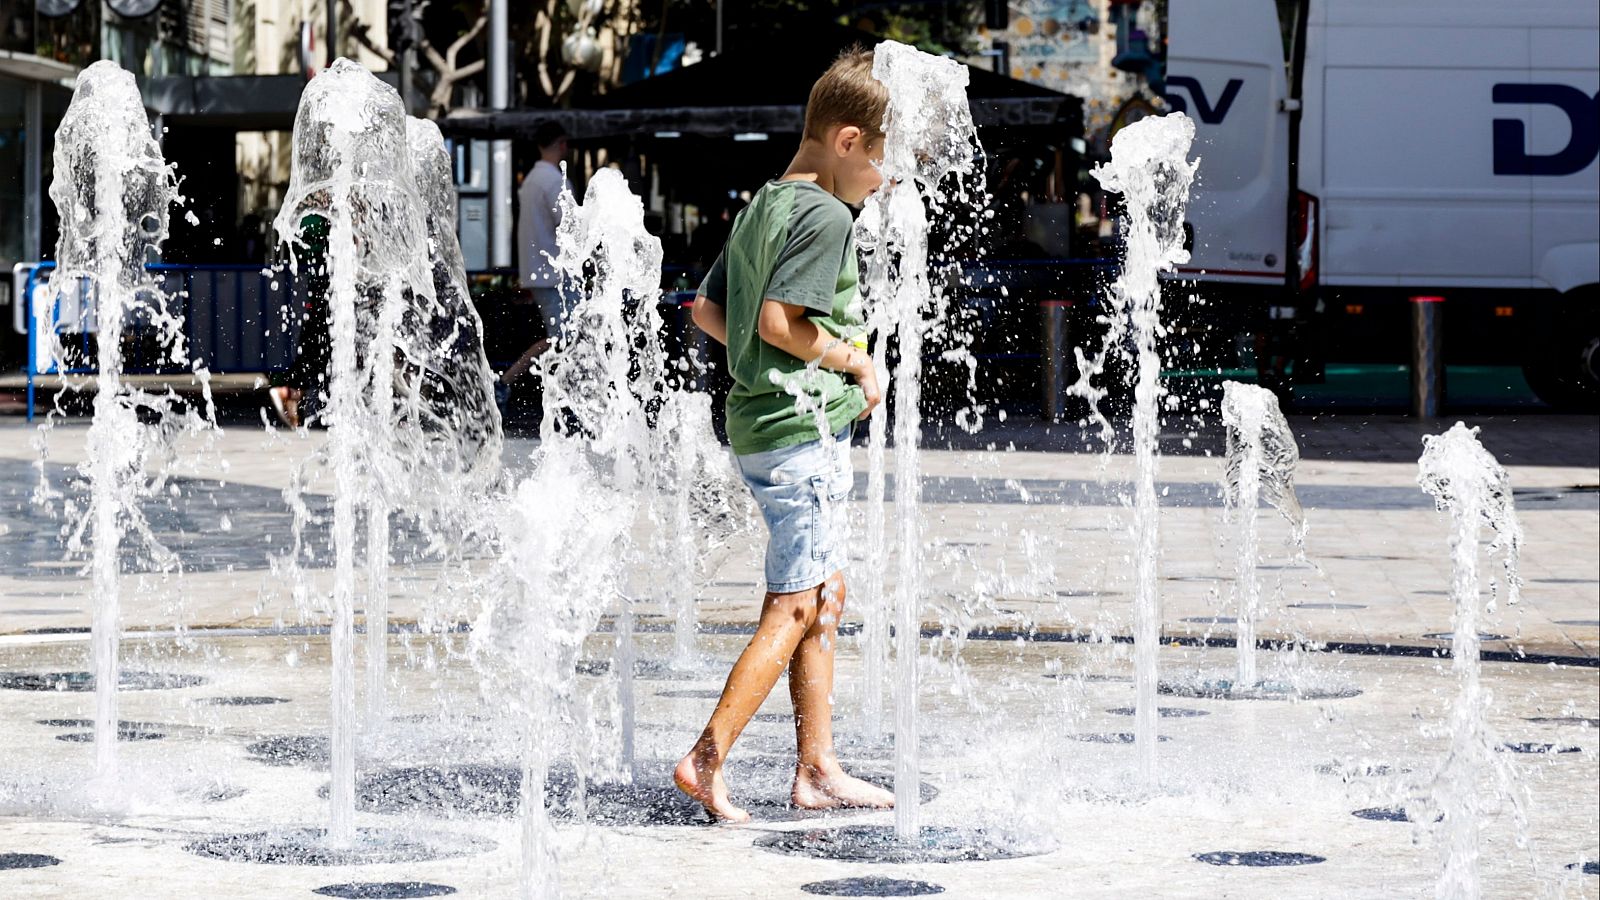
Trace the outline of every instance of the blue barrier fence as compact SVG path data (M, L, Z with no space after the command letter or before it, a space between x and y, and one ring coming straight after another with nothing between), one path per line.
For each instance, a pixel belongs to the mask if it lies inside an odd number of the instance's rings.
M205 366L211 373L246 373L269 374L286 371L293 365L304 298L297 295L292 272L255 265L149 264L155 289L145 302L163 307L182 321L189 359ZM51 290L52 262L18 264L13 270L15 293L20 299L14 323L15 331L27 334L27 415L31 422L35 413L38 378L55 374L94 374L94 334L97 330L92 283L87 278L63 292ZM133 355L123 370L129 374L184 374L190 369L171 363L163 354L150 352L151 360L138 359L142 335L149 332L148 317L133 313L125 322L125 343ZM53 303L50 318L75 362L63 372L48 364L34 310L39 303ZM685 332L688 310L682 304L693 300L694 292L667 291L661 298L665 328ZM702 359L706 348L697 347Z
M292 273L246 265L201 265L149 264L153 290L145 302L174 314L182 321L188 360L215 373L275 373L292 366L304 300L296 296ZM23 321L15 323L27 336L27 412L30 422L35 413L36 379L47 374L93 374L93 335L97 331L94 289L87 278L67 290L50 290L55 263L18 264L12 271ZM129 374L180 374L191 370L172 362L165 353L141 340L153 333L148 314L134 310L125 319L125 340L132 353L125 370ZM39 303L49 303L52 327L79 359L63 372L45 361L44 335L39 333L35 308Z
M297 295L292 272L252 265L151 264L147 267L158 289L148 300L182 319L189 357L215 373L273 374L292 367L305 298ZM1034 347L1013 345L1014 335L1038 334L1033 301L1076 297L1093 306L1098 283L1110 274L1112 261L1099 259L1041 260L988 260L964 264L966 288L961 303L971 309L975 327L988 335L972 349L983 360L1032 362L1041 356ZM36 334L35 303L52 301L51 320L58 335L71 336L76 363L63 374L93 374L95 315L87 278L71 291L48 290L55 263L20 263L12 271L18 305L15 330L27 333L27 414L34 418L37 377L56 373L52 367L40 367L42 335ZM711 348L705 336L689 322L694 290L667 290L660 298L664 328L671 335L669 352L708 361ZM133 314L124 324L130 352L128 374L183 374L189 369L172 363L139 339L149 332L148 318ZM472 275L508 274L501 271L468 273Z

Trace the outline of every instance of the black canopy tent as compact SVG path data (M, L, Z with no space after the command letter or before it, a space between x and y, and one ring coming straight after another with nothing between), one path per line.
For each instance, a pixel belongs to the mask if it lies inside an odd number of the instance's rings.
M800 134L805 105L812 84L840 52L854 44L871 45L879 39L865 32L840 26L788 24L780 28L734 31L725 52L690 66L643 80L591 99L584 108L554 109L525 108L502 111L458 110L440 125L447 134L460 137L527 137L544 121L559 121L576 141L671 134L721 138L757 134ZM1010 128L1048 129L1074 137L1082 130L1080 99L969 65L969 94L975 122L983 129Z
M446 135L457 139L520 138L526 141L543 122L558 121L589 162L621 163L638 194L663 198L665 219L662 224L669 258L693 265L704 261L681 245L693 221L673 221L675 204L689 204L714 216L719 199L748 192L784 170L802 130L805 104L814 81L842 51L854 45L872 46L881 39L857 29L826 23L792 21L732 30L721 55L590 98L582 109L522 108L502 111L458 110L439 123ZM967 65L970 108L996 176L1013 152L1029 158L1035 184L1027 187L992 178L990 188L1044 197L1046 179L1059 186L1072 182L1078 162L1074 139L1082 136L1082 102L1079 98ZM518 170L531 166L531 146L524 144ZM574 178L579 181L588 166L578 166Z
M529 139L542 122L558 121L592 163L603 148L608 163L620 163L648 208L658 199L665 214L659 221L668 264L664 287L684 268L686 283L695 284L719 241L690 240L690 232L716 220L718 199L753 189L782 172L802 132L805 104L814 81L843 50L855 44L872 45L880 39L850 27L786 22L761 31L734 31L722 54L587 100L583 108L523 108L503 111L459 110L438 124L447 136L457 139ZM988 188L994 195L990 253L1022 230L1027 196L1037 201L1075 192L1084 130L1082 99L968 65L968 97L989 164ZM975 329L986 334L975 345L989 366L993 355L1023 373L1000 380L1020 391L1037 382L1037 359L1028 355L1039 340L1033 296L1005 297L1003 289ZM697 227L687 221L686 205L699 209ZM585 167L578 166L573 178L580 181ZM992 213L974 208L972 216Z

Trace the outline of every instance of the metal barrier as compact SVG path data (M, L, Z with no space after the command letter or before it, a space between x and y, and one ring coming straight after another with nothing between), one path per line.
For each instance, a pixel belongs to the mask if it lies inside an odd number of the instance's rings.
M293 274L256 265L205 265L149 264L146 270L155 276L156 295L148 302L165 304L182 319L189 365L200 364L214 373L271 373L285 370L293 364L304 301L296 297ZM55 292L44 290L55 267L54 262L17 264L12 270L21 321L14 316L14 329L27 335L27 414L30 422L35 414L36 377L53 374L94 374L91 336L97 329L93 292L88 279L81 279L74 290ZM51 317L57 335L79 335L79 364L60 372L52 365L41 366L44 335L36 332L35 302L54 302ZM157 350L147 360L136 358L124 369L127 374L178 374L191 371ZM150 329L137 312L130 312L126 333L134 349Z

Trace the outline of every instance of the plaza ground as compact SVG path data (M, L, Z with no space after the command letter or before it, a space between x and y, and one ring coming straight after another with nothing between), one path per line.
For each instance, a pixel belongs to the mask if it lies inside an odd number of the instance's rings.
M1440 866L1434 837L1421 827L1351 815L1400 803L1443 755L1445 713L1455 685L1443 649L1450 626L1448 524L1415 483L1421 436L1450 425L1375 414L1292 418L1304 457L1297 481L1310 526L1305 562L1288 552L1284 523L1263 511L1264 638L1299 642L1314 651L1265 653L1265 671L1362 692L1340 700L1260 703L1163 697L1160 785L1138 786L1127 718L1131 590L1125 457L1088 453L1082 428L995 421L977 437L931 431L923 465L929 634L959 622L983 640L927 639L922 731L925 824L981 827L1035 856L979 862L891 865L808 859L755 846L774 833L891 821L884 813L805 814L784 808L793 737L782 684L733 754L733 788L758 814L752 827L704 827L677 807L664 773L696 734L759 606L759 532L719 549L697 588L702 666L672 670L670 614L651 589L640 601L639 774L611 819L557 825L562 884L568 897L805 896L802 885L873 876L937 883L949 897L1162 896L1415 896L1429 894ZM469 666L441 664L462 638L399 634L389 643L393 684L386 716L362 724L360 824L473 848L460 857L340 868L221 862L184 849L208 836L323 824L325 764L314 750L327 727L328 645L267 559L284 547L291 519L281 491L324 434L288 435L237 422L207 448L185 453L179 495L152 522L185 562L181 575L125 577L123 616L130 669L199 675L201 685L121 693L130 732L162 736L120 743L126 783L109 809L89 799L94 744L67 739L93 711L92 693L1 691L0 852L48 855L59 865L0 871L4 896L309 897L314 889L349 882L428 882L477 898L513 895L520 838L504 778L480 783L477 807L408 782L420 767L515 772L515 706L487 693ZM1545 752L1499 754L1482 856L1486 896L1596 896L1600 883L1582 865L1600 857L1600 675L1600 428L1594 419L1512 410L1466 418L1509 471L1525 535L1522 604L1499 603L1484 620L1489 725L1504 744ZM1169 422L1161 438L1163 675L1219 673L1231 668L1233 545L1220 503L1221 440L1215 421ZM61 515L30 500L40 476L34 430L16 422L0 425L0 673L86 669L87 581L61 549ZM855 636L841 638L838 701L841 757L868 778L891 778L889 748L863 719L862 660ZM51 431L44 474L67 495L86 429L76 420ZM437 599L438 585L425 570L397 576L390 608L402 631ZM1280 869L1205 865L1195 855L1248 849L1314 854L1325 861ZM599 665L578 678L578 693L602 698L614 683ZM524 470L532 441L508 440L507 467ZM609 659L608 630L588 640L586 658ZM283 759L264 749L283 739L306 752ZM210 702L236 697L274 698L257 706ZM309 570L313 590L326 585L326 570ZM329 485L312 483L313 505L323 502ZM857 450L858 498L866 462Z

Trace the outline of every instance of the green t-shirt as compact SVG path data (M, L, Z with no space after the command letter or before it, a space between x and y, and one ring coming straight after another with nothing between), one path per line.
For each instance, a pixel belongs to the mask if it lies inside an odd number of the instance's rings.
M806 317L827 333L862 346L864 330L858 286L858 270L852 235L853 221L848 207L826 190L809 181L772 181L763 186L735 221L729 239L698 292L725 308L728 332L727 357L734 384L727 399L727 430L734 453L741 455L764 452L820 439L816 410L825 410L829 433L836 433L865 410L863 392L839 373L820 368L810 373L805 362L763 341L756 330L760 308L767 298L803 307L815 313Z

